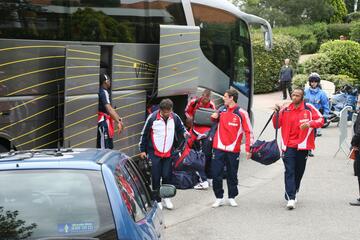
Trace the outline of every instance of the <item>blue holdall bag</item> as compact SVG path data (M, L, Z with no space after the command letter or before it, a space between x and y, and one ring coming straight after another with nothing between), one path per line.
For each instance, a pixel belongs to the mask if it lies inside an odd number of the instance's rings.
M255 143L251 146L251 154L252 152L251 159L253 160L264 165L269 165L275 162L280 159L280 152L279 147L277 142L278 124L278 113L276 113L276 122L275 139L271 141L263 141L259 140L259 139L266 128L272 119L273 116L275 112L270 116L270 118L269 119L262 130L258 138Z
M195 171L177 171L177 170L172 172L172 179L171 183L178 189L189 189L194 187L199 181L197 174L196 175Z

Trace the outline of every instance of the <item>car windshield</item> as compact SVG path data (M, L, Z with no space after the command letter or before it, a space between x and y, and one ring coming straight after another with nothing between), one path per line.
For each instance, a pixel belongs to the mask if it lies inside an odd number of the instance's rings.
M21 171L0 171L0 228L1 236L8 234L7 239L35 239L40 238L65 236L70 237L95 237L99 239L116 239L115 226L109 202L102 178L101 172L96 171L76 170L23 170Z

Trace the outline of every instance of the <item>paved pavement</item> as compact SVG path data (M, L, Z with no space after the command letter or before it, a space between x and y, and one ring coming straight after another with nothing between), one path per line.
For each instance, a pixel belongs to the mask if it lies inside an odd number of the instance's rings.
M239 187L240 193L237 199L238 207L225 206L214 209L210 207L215 198L211 189L203 191L195 190L179 190L173 201L175 210L164 210L166 228L165 233L165 238L173 240L180 239L241 239L261 240L266 239L325 240L358 239L360 235L359 220L360 208L349 206L348 202L354 199L357 195L357 183L352 170L352 165L341 152L334 158L332 158L338 147L338 129L335 125L331 125L323 131L323 136L317 139L317 148L314 153L315 157L309 158L306 171L302 183L301 190L298 196L299 201L295 210L289 211L285 209L283 174L283 165L281 160L271 166L263 166L251 160L245 160L243 155L240 161L239 175ZM253 127L256 137L271 113L271 107L276 103L283 103L280 92L255 96L253 109L255 126ZM269 140L273 137L274 130L270 128L265 131L265 138Z

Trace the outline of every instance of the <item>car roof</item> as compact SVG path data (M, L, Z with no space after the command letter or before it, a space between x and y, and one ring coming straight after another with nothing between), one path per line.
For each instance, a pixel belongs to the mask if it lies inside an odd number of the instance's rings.
M105 161L114 156L119 155L120 163L124 163L128 157L124 154L117 151L106 149L84 148L77 148L75 149L60 149L60 152L56 149L29 150L27 151L15 151L0 154L0 170L8 170L39 169L73 169L96 170L101 171L101 164L109 164Z

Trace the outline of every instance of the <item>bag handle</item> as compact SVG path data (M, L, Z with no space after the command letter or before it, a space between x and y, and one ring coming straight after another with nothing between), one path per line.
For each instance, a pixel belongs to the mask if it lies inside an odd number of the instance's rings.
M257 139L259 139L263 133L264 131L267 127L272 119L272 118L275 113L275 111L274 111L269 118L267 122L261 132ZM278 128L279 122L278 124L279 118L279 114L280 113L276 112L276 119L275 138L277 140Z

